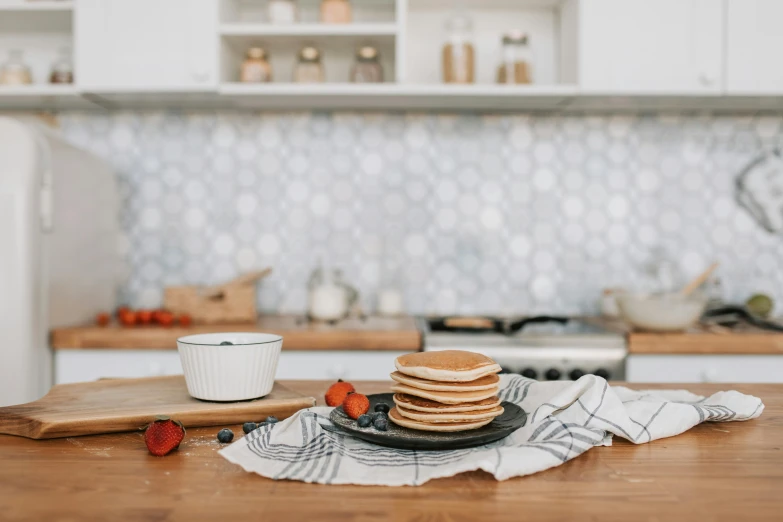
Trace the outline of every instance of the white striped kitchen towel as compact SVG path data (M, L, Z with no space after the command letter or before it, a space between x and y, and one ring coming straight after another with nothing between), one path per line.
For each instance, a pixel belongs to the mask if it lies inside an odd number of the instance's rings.
M574 382L538 382L515 375L501 375L500 394L502 400L516 403L529 414L526 425L502 440L470 449L435 451L418 451L387 448L325 430L320 424L328 424L331 408L317 407L304 410L282 422L257 429L220 452L223 457L249 471L274 479L287 479L326 484L346 484L398 486L423 484L432 479L480 469L492 474L499 480L531 474L559 465L582 454L595 446L611 444L611 436L616 435L636 443L642 443L679 434L702 422L748 421L761 415L764 405L759 398L734 391L720 392L706 398L681 390L633 391L623 387L610 387L604 379L589 374Z

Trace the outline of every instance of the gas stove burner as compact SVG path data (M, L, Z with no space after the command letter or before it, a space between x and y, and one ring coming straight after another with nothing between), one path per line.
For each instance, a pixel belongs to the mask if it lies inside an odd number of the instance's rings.
M570 321L569 317L540 315L516 320L501 318L456 316L428 319L429 331L434 332L475 333L494 333L512 335L522 330L528 325L536 323L556 323L564 325Z

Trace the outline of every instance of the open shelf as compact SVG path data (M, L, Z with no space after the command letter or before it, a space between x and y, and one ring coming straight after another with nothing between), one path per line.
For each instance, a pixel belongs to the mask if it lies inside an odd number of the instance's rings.
M314 23L310 24L292 24L284 25L280 24L250 23L221 24L219 31L222 36L262 37L267 36L283 37L287 36L299 38L304 37L319 37L323 36L336 37L360 37L393 36L397 33L397 25L393 23L360 23L339 25Z
M94 104L82 96L76 87L71 85L32 84L34 85L0 85L0 110L44 110L97 108Z
M233 107L268 109L356 109L403 110L555 110L576 94L576 88L568 86L484 86L446 85L334 84L304 85L300 84L274 84L252 85L237 83L225 83L220 86L219 93Z

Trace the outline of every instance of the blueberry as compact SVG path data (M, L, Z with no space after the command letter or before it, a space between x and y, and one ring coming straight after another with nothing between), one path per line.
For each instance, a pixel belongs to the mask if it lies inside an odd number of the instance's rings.
M377 412L382 412L386 414L388 414L388 413L390 409L388 405L384 403L379 403L374 407L374 411Z
M246 435L247 434L253 431L258 427L256 423L252 422L245 422L243 425L243 431Z
M370 415L365 414L358 416L357 422L358 426L363 428L368 427L372 424L373 421Z
M373 422L373 424L374 428L380 431L387 431L388 427L388 422L387 417L383 416L381 417L377 417Z
M229 443L233 440L234 434L230 429L224 429L219 430L217 437L218 441L222 443Z
M371 418L372 418L373 422L377 419L382 418L387 418L387 414L381 411L377 411L370 414Z
M220 346L233 345L233 343L229 341L224 341L220 343Z
M268 416L266 419L266 423L269 424L274 424L278 422L278 419L274 416Z

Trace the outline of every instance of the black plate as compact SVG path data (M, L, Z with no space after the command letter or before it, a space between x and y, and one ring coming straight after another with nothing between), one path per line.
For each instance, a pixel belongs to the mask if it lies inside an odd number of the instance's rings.
M334 408L329 419L348 434L367 441L384 446L402 449L431 450L443 450L469 448L500 440L526 424L527 415L518 405L508 402L502 402L504 412L488 424L478 429L452 433L422 431L398 426L389 420L387 432L377 430L371 426L367 428L359 428L355 420L347 416L341 407ZM377 403L385 403L392 409L395 405L392 393L369 395L371 413Z

